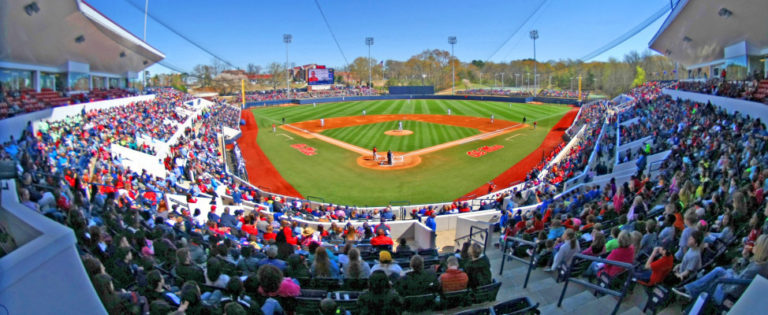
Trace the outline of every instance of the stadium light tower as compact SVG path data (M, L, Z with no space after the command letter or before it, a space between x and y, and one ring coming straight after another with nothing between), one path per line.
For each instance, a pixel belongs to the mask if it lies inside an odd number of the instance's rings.
M290 73L289 52L289 45L292 41L292 35L290 34L284 34L283 37L283 42L285 43L286 47L286 89L287 87L286 94L287 99L290 95Z
M448 38L448 42L451 46L451 54L452 74L452 95L454 95L455 85L455 63L453 59L454 57L454 46L457 42L457 37L455 36L449 36Z
M372 37L366 37L365 42L365 43L368 47L368 57L369 75L369 79L368 83L369 87L372 87L372 68L371 51L371 47L374 43L374 38Z
M538 30L533 29L535 30L531 30L529 34L531 39L533 40L533 44L534 74L534 89L537 89L536 78L537 72L536 51L535 41L539 38L539 35Z

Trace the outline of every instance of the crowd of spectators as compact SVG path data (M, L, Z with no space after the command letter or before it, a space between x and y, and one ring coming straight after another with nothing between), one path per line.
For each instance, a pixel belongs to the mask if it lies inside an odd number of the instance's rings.
M640 97L634 107L619 114L623 120L642 116L654 126L653 141L668 146L672 151L656 178L640 172L622 185L612 181L603 187L586 185L555 200L545 193L541 199L543 203L536 211L528 215L503 211L504 237L516 236L535 241L537 245L526 252L535 257L537 264L556 270L571 262L576 252L635 265L630 271L614 265L594 263L584 260L575 261L572 275L582 275L593 281L610 281L631 277L641 285L669 287L685 301L693 301L701 292L709 292L717 306L729 298L733 302L745 290L745 285L725 285L716 283L721 278L738 278L747 283L758 274L768 277L768 205L763 194L768 185L768 171L764 168L768 161L768 132L762 122L739 114L730 114L712 105L676 100L662 96ZM733 222L749 222L739 227Z
M530 97L534 95L529 91L518 90L502 89L468 89L466 90L457 91L456 94L461 95L472 95L495 96L520 97Z
M287 94L284 90L272 90L249 92L246 93L246 102L271 101L275 100L306 99L335 97L350 96L366 96L379 95L379 92L375 89L364 86L338 87L334 86L328 90L315 90L309 91L306 89L294 90ZM241 94L235 94L235 102L238 103L242 100Z
M677 89L682 90L740 99L751 100L761 102L765 102L765 95L756 92L759 88L759 83L757 80L747 81L730 81L719 78L712 78L705 81L680 81L677 86Z
M283 204L280 197L263 195L250 186L239 184L225 173L216 140L222 126L235 124L240 111L219 101L199 113L171 146L171 153L163 161L168 171L165 178L150 175L144 170L134 170L124 166L120 157L112 155L107 145L111 141L136 149L134 133L141 131L165 141L172 133L156 133L162 123L157 115L163 115L177 123L185 119L175 109L190 107L181 104L183 96L167 91L158 91L156 100L129 104L105 110L89 111L59 121L43 122L35 133L30 124L22 135L3 144L0 158L15 160L19 169L18 192L22 205L74 228L88 274L109 313L143 313L150 310L162 313L175 309L192 313L231 311L240 307L271 314L283 307L290 308L293 304L280 299L298 296L299 280L302 269L308 268L310 276L329 276L341 278L346 273L369 280L370 292L383 290L392 296L387 307L397 307L403 300L396 294L410 294L425 288L440 293L439 268L450 269L454 278L466 277L468 281L450 280L447 286L469 288L490 283L490 266L479 248L468 251L484 261L470 277L454 265L424 269L422 256L400 249L381 252L375 266L354 256L354 244L389 245L387 219L395 219L390 208L364 213L348 207L333 206L313 208L296 200ZM236 207L247 200L270 212L214 211L203 219L195 205L200 196L216 197L221 184ZM357 229L348 224L342 229L335 223L328 229L297 226L294 216L310 216L318 220L379 219L381 223L374 226L366 224ZM377 294L363 293L359 298L361 309L375 306L382 297ZM413 257L409 273L396 269L391 256ZM188 208L167 204L165 194L186 194ZM468 210L468 204L456 204L439 212L450 213ZM337 241L349 243L342 252ZM435 279L430 283L421 283L429 275ZM361 267L350 266L349 261L358 261ZM385 281L376 280L380 273L385 274ZM385 288L391 280L394 290ZM359 248L370 254L369 246ZM469 266L473 259L461 261ZM322 248L328 245L330 255ZM203 247L211 254L203 254Z
M116 313L178 310L192 313L258 311L269 313L294 307L291 299L302 294L301 288L315 286L311 278L368 279L356 306L361 310L398 310L403 296L476 287L491 283L490 265L481 248L467 244L460 254L425 269L425 259L436 258L402 246L394 250L386 222L397 216L390 207L365 213L353 208L335 205L314 208L297 200L286 201L237 182L226 174L215 140L222 126L236 122L238 112L219 100L195 118L193 126L185 129L166 160L167 178L160 178L122 166L121 158L111 155L105 143L135 141L135 132L145 132L161 140L171 135L155 130L166 119L184 121L175 109L184 96L160 92L155 101L87 113L55 122L44 122L36 133L29 126L20 137L3 144L0 158L16 161L21 174L18 185L21 204L70 226L75 231L87 271L107 310ZM586 186L555 200L556 186L586 166L595 143L604 121L616 122L607 110L614 102L598 102L587 104L577 122L587 126L584 136L540 183L537 175L564 146L552 151L532 173L527 183L540 189L503 195L480 209L501 208L505 236L522 236L538 242L529 252L554 271L579 252L637 264L636 270L627 271L615 266L589 265L583 273L588 276L633 274L647 285L671 282L678 294L691 298L725 275L751 279L756 273L768 275L768 231L768 207L763 193L768 183L766 144L768 135L762 122L727 113L709 104L685 102L658 96L659 85L648 84L629 92L638 99L635 106L618 114L621 120L642 117L656 126L653 142L666 144L673 150L657 179L640 172L624 185ZM215 196L220 184L237 207L248 201L267 211L215 211L203 219L195 205L202 194ZM434 215L471 211L469 204L456 202L448 206L415 210L412 216L423 216L434 226ZM188 208L166 204L164 194L187 194ZM543 203L537 210L528 214L508 210L532 201ZM295 216L333 223L329 227L300 225ZM376 225L365 224L358 228L342 223L348 219L380 220ZM720 287L720 302L728 294L738 295L739 289ZM717 265L736 269L714 268L709 275L696 279L699 271ZM412 257L404 273L396 257ZM749 221L749 226L738 228L732 222ZM376 246L391 246L384 250L370 251ZM326 307L336 310L329 300Z
M121 89L96 89L84 92L58 91L43 88L39 93L33 89L11 90L5 87L0 82L0 118L11 117L20 114L37 111L47 108L64 105L86 103L96 101L135 96L139 94L135 90Z
M574 99L579 97L579 91L564 90L542 89L538 94L539 97L567 98L574 98ZM581 99L587 99L589 95L590 91L581 91Z

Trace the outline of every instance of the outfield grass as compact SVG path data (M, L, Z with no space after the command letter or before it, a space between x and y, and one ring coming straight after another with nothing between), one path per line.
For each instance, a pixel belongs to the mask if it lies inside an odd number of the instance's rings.
M560 105L513 104L496 102L449 100L381 100L373 101L318 104L316 108L311 105L252 109L260 129L258 143L272 163L287 181L305 196L322 197L326 202L362 206L383 206L392 201L406 200L414 203L438 202L456 199L491 180L539 147L549 130L571 107ZM330 117L357 116L365 109L368 115L385 114L445 114L449 107L454 115L488 117L493 113L497 119L521 121L524 115L529 123L537 120L539 129L526 128L491 139L474 141L421 156L422 163L412 168L387 171L367 169L358 166L356 162L357 154L316 139L305 139L286 131L271 132L271 125L285 117L288 123ZM482 146L495 144L504 145L503 149L488 154L480 158L469 157L466 152ZM293 144L306 144L317 149L317 155L307 156L289 146ZM496 183L501 186L510 183Z
M403 129L412 131L414 134L403 136L395 136L385 135L385 131L398 129L398 121L393 121L370 124L366 125L337 128L323 131L322 134L360 147L365 148L371 148L375 146L382 151L390 150L400 152L407 152L433 146L439 144L464 138L481 133L478 129L423 122L419 121L405 120L403 123Z

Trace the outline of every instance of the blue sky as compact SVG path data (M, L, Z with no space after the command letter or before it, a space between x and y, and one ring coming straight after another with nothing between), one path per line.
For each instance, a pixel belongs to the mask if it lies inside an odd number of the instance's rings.
M349 62L359 56L368 56L364 38L371 35L375 40L371 57L381 60L391 59L404 60L426 49L450 49L446 38L452 35L458 38L454 54L463 61L478 59L498 62L532 57L533 49L527 32L537 28L541 36L536 42L537 60L578 59L626 32L664 6L669 4L669 0L623 1L609 0L582 1L564 0L550 0L513 36L513 32L540 5L540 0L447 1L341 1L318 0ZM150 13L229 62L243 68L249 63L265 66L274 61L285 62L285 46L282 42L282 33L293 34L293 42L290 46L290 61L299 64L315 63L338 67L346 64L312 0L277 1L254 1L238 0L216 1L192 0L149 0ZM164 53L169 63L189 72L197 64L210 64L213 57L190 44L150 18L147 27L147 42ZM141 38L143 31L143 13L130 5L129 1L143 8L145 0L86 0L90 5ZM606 60L611 57L621 58L631 50L644 51L666 16L665 15L632 38L592 60ZM156 65L149 69L152 73L169 72L164 67ZM493 52L511 35L510 40L492 57Z

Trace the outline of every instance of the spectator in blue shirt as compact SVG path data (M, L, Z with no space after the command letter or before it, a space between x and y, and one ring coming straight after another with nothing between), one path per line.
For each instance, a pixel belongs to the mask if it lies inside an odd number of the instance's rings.
M230 214L230 210L228 206L224 208L224 213L221 215L220 220L220 225L223 226L232 228L236 228L237 226L238 221L236 217L234 215Z
M563 227L560 219L554 219L550 228L549 231L547 238L549 240L554 240L562 236L565 231L565 228Z
M425 225L431 229L432 229L432 231L436 232L436 225L435 218L436 214L433 212L426 220Z

